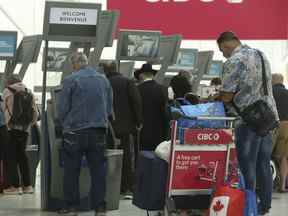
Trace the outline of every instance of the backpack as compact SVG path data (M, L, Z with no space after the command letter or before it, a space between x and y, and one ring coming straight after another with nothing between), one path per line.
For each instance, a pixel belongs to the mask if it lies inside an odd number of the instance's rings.
M15 126L15 125L24 127L23 128L23 130L26 130L32 122L33 121L34 111L33 104L34 102L33 98L33 94L26 88L25 87L25 91L16 91L15 89L8 87L8 89L12 92L14 96L13 101L13 105L11 117L9 123L10 125Z

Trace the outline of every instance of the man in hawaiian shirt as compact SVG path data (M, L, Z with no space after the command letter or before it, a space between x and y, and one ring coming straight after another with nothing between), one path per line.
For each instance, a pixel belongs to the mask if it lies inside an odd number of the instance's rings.
M264 95L264 90L262 82L262 69L261 58L256 49L251 48L246 45L242 45L237 36L232 32L222 32L217 40L219 48L223 55L227 60L224 65L224 78L222 88L220 92L220 99L229 106L233 102L241 111L248 106L261 99L267 102L278 117L276 106L273 98L271 80L271 72L269 62L262 52L266 71L268 94L268 96ZM257 176L257 185L259 185L259 196L260 202L258 206L259 215L266 215L271 207L272 189L272 177L270 167L270 160L272 149L272 137L270 133L263 137L259 136L244 122L241 119L236 126L235 131L237 155L241 171L244 177L247 189L255 190L256 184L256 174Z

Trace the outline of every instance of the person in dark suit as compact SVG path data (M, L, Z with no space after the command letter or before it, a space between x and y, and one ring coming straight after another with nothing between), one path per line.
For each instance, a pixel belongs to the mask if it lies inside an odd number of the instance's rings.
M115 132L116 137L120 139L120 148L124 150L123 159L122 177L121 184L121 193L125 195L125 198L130 198L131 194L133 190L133 180L134 178L133 173L135 161L132 159L135 159L135 154L132 153L137 151L136 146L136 141L133 140L133 134L136 134L137 129L141 128L142 122L142 109L141 98L138 90L134 82L130 79L117 72L117 67L116 62L112 61L102 65L105 73L112 87L113 91L113 106L115 118L112 122L112 126Z
M141 97L142 101L143 123L143 127L140 134L140 150L154 151L157 145L164 141L167 136L168 128L168 119L166 113L166 107L168 99L168 93L167 89L163 86L154 81L153 78L157 71L152 69L152 65L148 63L142 65L141 69L135 71L134 75L136 79L141 81L138 87Z

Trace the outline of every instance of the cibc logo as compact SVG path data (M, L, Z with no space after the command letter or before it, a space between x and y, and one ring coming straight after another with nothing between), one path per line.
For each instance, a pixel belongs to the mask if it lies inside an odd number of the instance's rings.
M161 3L159 2L166 3L173 3L171 2L178 3L182 3L191 1L193 0L146 0L146 2L153 3ZM232 4L239 4L244 2L244 0L226 0L227 3ZM198 0L204 3L208 3L215 2L218 0Z
M221 138L220 137L219 133L200 133L197 135L197 139L200 141L217 141Z

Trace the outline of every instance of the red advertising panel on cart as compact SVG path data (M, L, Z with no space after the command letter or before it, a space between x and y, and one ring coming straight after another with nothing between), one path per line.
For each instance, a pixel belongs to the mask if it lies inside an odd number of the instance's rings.
M222 184L224 179L225 173L225 168L227 152L225 149L217 150L208 146L199 146L198 149L203 148L199 151L195 150L188 151L189 147L188 145L187 150L180 151L176 150L172 168L173 172L171 190L203 190L212 189L212 187L219 183ZM228 178L230 181L237 180L237 171L237 161L236 156L235 149L231 149L230 156L228 174Z
M173 34L177 33L182 34L184 39L216 39L220 32L227 30L233 30L242 39L288 39L288 15L287 11L288 5L288 0L212 0L208 1L202 0L108 0L108 9L120 9L120 21L119 28L154 30L161 30L163 34Z

